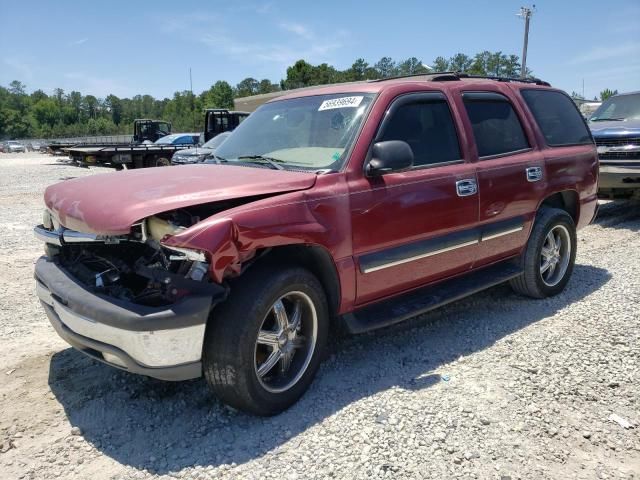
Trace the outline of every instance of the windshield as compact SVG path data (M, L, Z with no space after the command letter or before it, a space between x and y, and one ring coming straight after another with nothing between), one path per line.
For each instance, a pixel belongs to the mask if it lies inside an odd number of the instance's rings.
M277 101L265 104L250 115L216 151L216 158L226 161L246 161L253 157L265 157L285 168L290 167L316 170L323 169L339 170L343 164L368 109L374 99L374 94L351 93L345 94L320 95Z
M634 94L630 95L622 95L611 97L604 102L593 114L590 118L590 121L623 120L640 119L640 94Z
M220 146L226 139L230 134L231 133L221 133L216 136L208 141L201 147L206 148L214 149Z

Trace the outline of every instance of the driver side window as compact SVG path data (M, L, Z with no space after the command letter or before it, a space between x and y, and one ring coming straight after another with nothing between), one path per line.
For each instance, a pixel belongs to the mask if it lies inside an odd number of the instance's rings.
M434 165L461 159L458 138L449 107L445 100L409 103L402 105L396 109L386 125L382 137L377 141L401 140L410 145L414 155L414 167Z

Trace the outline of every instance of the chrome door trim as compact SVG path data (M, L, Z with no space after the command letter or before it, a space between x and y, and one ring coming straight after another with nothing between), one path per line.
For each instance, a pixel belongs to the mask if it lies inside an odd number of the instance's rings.
M519 232L523 230L524 226L525 225L520 225L520 226L512 228L508 230L503 231L494 233L486 236L483 235L481 241L486 241L501 237L507 235Z
M462 243L441 249L428 252L410 257L376 266L361 269L362 273L369 273L388 268L414 261L433 256L444 253L461 248L473 245L478 243L478 239Z

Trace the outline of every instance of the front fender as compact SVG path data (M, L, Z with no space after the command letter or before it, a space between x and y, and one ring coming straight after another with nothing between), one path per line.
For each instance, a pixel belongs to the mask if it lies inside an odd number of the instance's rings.
M349 216L344 214L349 211L347 195L336 193L335 182L333 195L315 192L294 192L254 202L219 213L175 235L165 238L162 243L167 246L194 249L205 252L210 261L210 275L214 281L220 283L224 278L239 274L243 263L252 258L259 250L280 246L300 244L310 244L322 246L332 255L334 261L351 256L351 233Z

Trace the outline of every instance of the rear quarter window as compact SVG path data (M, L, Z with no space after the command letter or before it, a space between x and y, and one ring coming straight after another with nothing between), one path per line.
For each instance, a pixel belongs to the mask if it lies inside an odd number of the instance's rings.
M546 143L550 146L564 146L593 143L585 122L571 99L561 92L545 90L531 89L520 91L545 138Z

